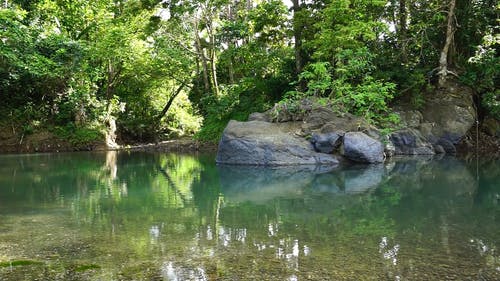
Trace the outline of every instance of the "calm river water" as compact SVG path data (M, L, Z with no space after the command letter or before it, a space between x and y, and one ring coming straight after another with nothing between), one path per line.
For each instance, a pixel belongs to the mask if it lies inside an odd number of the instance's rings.
M331 170L316 167L268 168L215 166L214 155L185 155L158 153L105 152L0 156L0 280L289 280L500 280L500 160L477 161L473 158L466 161L455 158L422 158L394 160L383 165L342 167Z

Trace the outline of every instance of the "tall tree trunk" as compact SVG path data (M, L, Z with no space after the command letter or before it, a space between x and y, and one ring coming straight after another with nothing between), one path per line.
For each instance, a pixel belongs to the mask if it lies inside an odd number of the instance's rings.
M218 83L216 67L216 58L215 39L215 35L211 25L208 29L209 30L210 50L211 73L211 75L213 88L215 95L219 95Z
M229 60L228 70L229 74L229 80L230 84L234 84L235 83L234 68L232 54L231 54ZM235 48L234 46L234 42L230 41L232 42L229 42L229 49L231 53Z
M197 19L195 22L195 48L202 65L202 70L204 86L205 91L208 92L210 91L210 84L208 76L208 64L206 56L203 48L201 45L201 40L199 36L198 23Z
M295 54L295 69L297 77L302 71L304 67L304 63L302 53L303 52L302 47L302 24L299 19L298 13L300 13L301 7L300 0L292 0L293 8L293 33L295 44L294 48ZM305 91L306 87L305 81L299 81L299 91Z
M235 43L233 38L229 38L227 44L228 44L229 58L228 68L229 80L230 84L234 84L235 83L234 72L233 58L233 54L235 47ZM231 2L227 7L227 16L230 22L234 22L234 17L233 6L232 8L233 3Z
M438 71L439 78L438 82L440 87L442 87L445 85L447 78L447 74L451 73L448 69L448 53L453 40L454 30L455 32L454 23L454 19L455 15L454 15L456 0L450 0L448 13L447 22L446 38L445 43L440 55L439 64L439 73Z
M408 61L407 48L407 17L408 17L406 5L406 0L399 0L399 9L398 18L399 24L398 36L399 44L401 48L401 59L403 63L407 63Z
M117 67L115 67L111 61L112 60L108 60L108 68L107 77L106 88L106 92L105 96L107 104L106 108L108 116L110 113L110 107L111 103L110 102L114 89L117 80L120 75L123 68L122 66L122 62L119 63Z

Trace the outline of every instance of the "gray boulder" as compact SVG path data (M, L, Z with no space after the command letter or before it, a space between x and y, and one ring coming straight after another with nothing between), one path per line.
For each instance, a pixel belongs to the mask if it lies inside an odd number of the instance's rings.
M390 135L390 140L395 147L394 154L399 155L430 155L435 154L432 144L427 141L418 130L414 129L403 129L398 131L394 132Z
M356 162L367 163L376 163L383 162L384 158L384 147L381 142L361 132L349 132L344 135L343 142L341 149L341 154L348 159Z
M341 139L344 134L343 132L333 132L329 133L313 133L313 134L310 141L313 145L315 150L318 152L330 154L336 149L339 147L341 143Z
M454 154L457 152L456 149L456 148L452 142L444 138L443 138L439 140L438 140L435 145L440 146L442 147L445 153L450 154Z
M474 108L473 93L472 89L450 79L444 87L438 90L432 95L426 98L426 105L422 113L424 121L432 124L431 131L432 135L436 137L436 140L429 139L432 143L443 138L454 144L460 143L460 141L474 124L477 117L476 112Z
M315 165L337 165L338 161L334 156L315 152L312 145L305 139L295 136L294 131L300 128L300 123L293 122L281 123L272 123L260 121L239 122L232 120L228 124L224 131L218 147L216 162L222 164L259 165L277 166L278 165L300 165L304 164Z

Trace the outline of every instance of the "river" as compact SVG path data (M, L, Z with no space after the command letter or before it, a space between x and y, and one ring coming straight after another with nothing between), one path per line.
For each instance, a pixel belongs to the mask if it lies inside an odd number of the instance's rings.
M395 159L380 165L351 165L332 169L324 167L307 167L269 168L214 165L214 154L135 153L110 151L98 153L73 153L0 156L0 280L253 280L500 280L500 161L438 157Z

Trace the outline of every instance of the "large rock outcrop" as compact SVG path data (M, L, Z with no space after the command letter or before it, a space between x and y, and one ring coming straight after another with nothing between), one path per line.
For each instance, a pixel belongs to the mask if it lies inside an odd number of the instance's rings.
M272 123L261 121L238 122L231 120L225 129L219 145L216 159L216 163L225 164L256 165L267 165L271 166L282 165L301 165L305 164L312 165L335 165L339 163L336 157L332 155L315 152L312 145L306 140L300 137L295 136L293 132L300 128L300 123L293 122L281 123Z
M219 148L217 159L217 163L234 164L265 165L336 164L338 160L331 154L339 154L352 161L364 163L381 163L387 157L394 155L431 155L437 153L447 153L452 154L456 152L455 145L462 139L476 121L476 113L472 96L472 90L450 79L445 86L426 96L426 107L420 111L413 109L408 105L399 105L394 108L401 118L401 129L385 136L382 131L361 117L346 113L337 112L326 106L321 106L313 100L304 100L294 105L280 104L263 113L255 113L251 115L248 122L231 121L224 132Z
M422 111L424 122L430 124L427 129L423 128L421 130L424 135L431 143L436 143L442 138L456 145L465 135L475 123L477 117L473 99L473 89L460 84L454 80L450 79L445 86L426 98L426 102L425 107Z

